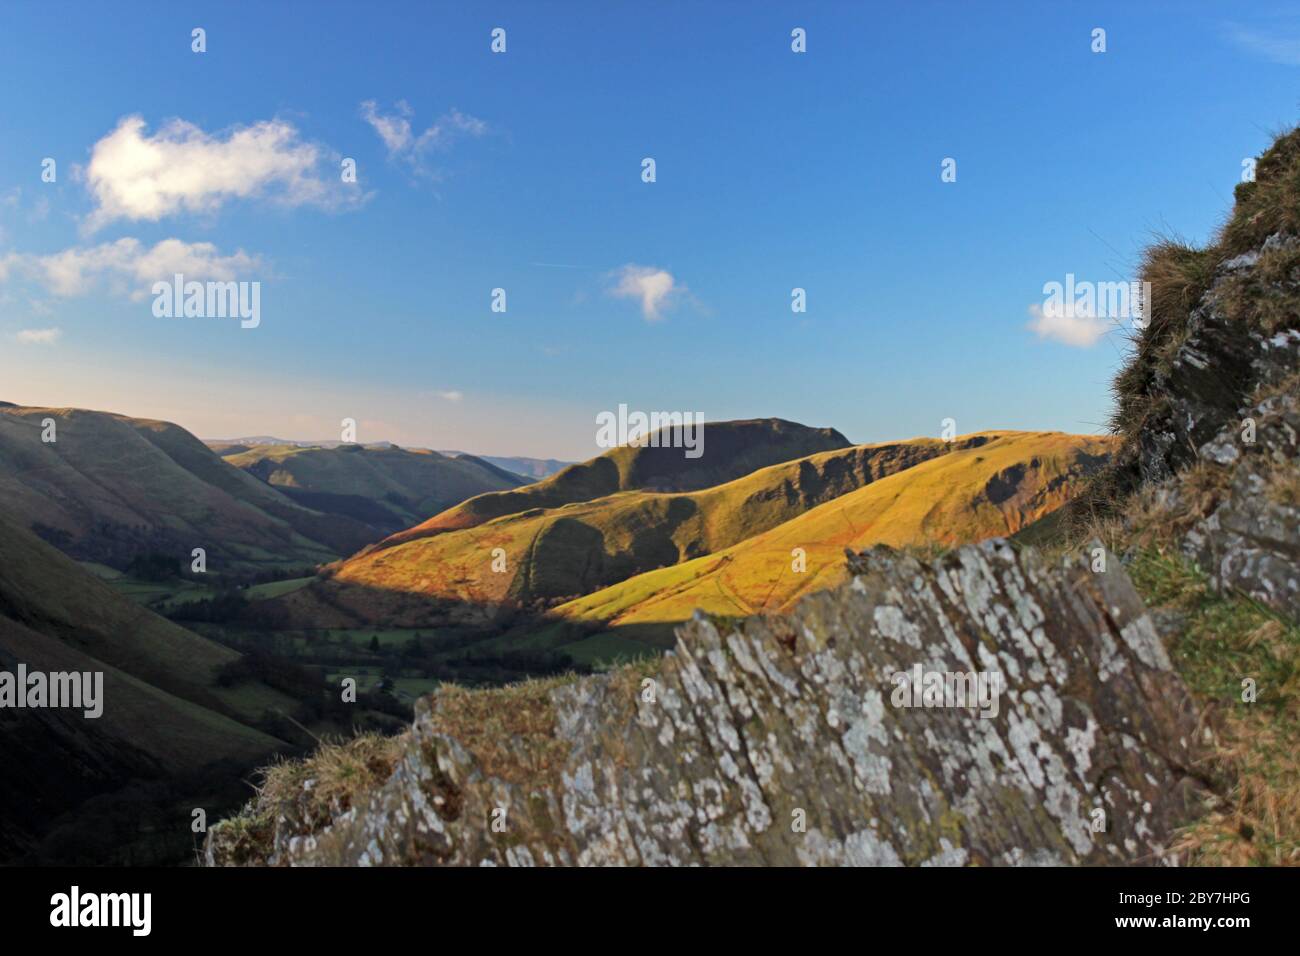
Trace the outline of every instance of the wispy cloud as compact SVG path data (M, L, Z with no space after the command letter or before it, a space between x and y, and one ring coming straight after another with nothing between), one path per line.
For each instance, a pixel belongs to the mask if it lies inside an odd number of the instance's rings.
M122 119L113 131L95 143L84 176L97 206L83 225L91 233L116 220L154 221L183 212L212 214L230 199L261 198L290 207L309 205L332 208L354 203L364 198L355 184L343 183L340 175L327 169L327 149L302 140L295 126L282 120L267 120L215 136L182 119L172 119L152 135L147 132L145 119L135 114Z
M92 246L72 247L50 255L11 254L0 258L0 282L20 276L34 282L56 297L74 297L84 295L101 288L138 300L144 297L154 282L168 280L176 273L183 273L188 280L204 281L209 280L230 281L264 267L259 259L240 250L224 256L211 242L188 243L175 238L165 239L148 248L137 239L129 237Z
M461 391L455 390L443 390L437 392L438 397L450 402L457 403L461 402L465 396Z
M15 337L20 344L29 345L39 345L50 346L55 344L62 336L62 330L58 327L43 329L27 329L19 331Z
M360 104L361 117L374 128L384 145L390 159L404 161L414 170L424 175L437 176L436 171L429 164L430 153L449 148L457 139L481 137L489 131L488 123L478 118L452 108L422 132L415 134L411 121L413 110L404 100L395 105L396 113L382 114L375 100L366 100Z
M647 321L656 322L664 318L664 313L686 290L684 286L680 285L672 274L661 268L639 265L630 263L623 266L613 274L614 283L608 292L615 297L633 299L639 302L644 317Z
M1031 319L1027 327L1038 335L1040 339L1053 340L1072 347L1083 348L1092 347L1114 324L1071 302L1058 303L1050 303L1045 305L1037 303L1030 305L1028 309Z
M1279 63L1287 65L1300 66L1300 27L1293 23L1282 27L1275 26L1266 31L1234 23L1228 25L1228 36L1237 46L1254 55Z

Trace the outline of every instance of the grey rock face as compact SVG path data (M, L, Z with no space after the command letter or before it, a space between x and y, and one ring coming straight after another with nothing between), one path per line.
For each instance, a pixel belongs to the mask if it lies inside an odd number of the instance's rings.
M978 865L1156 863L1168 860L1171 832L1195 810L1200 786L1189 773L1196 716L1138 596L1115 558L1099 573L1079 564L1048 568L1032 553L995 541L959 549L929 565L879 549L853 561L854 578L845 586L806 598L788 617L754 618L725 628L701 617L681 628L676 648L641 685L615 674L584 678L550 692L562 766L536 775L488 775L466 744L434 731L437 697L423 701L395 773L365 803L308 833L280 813L270 857L247 862L234 852L226 823L213 827L205 850L208 863L252 862L285 865L757 865ZM897 674L911 675L983 675L1001 692L971 700L958 682L928 699ZM526 742L510 741L521 767L529 766Z
M1300 396L1285 393L1272 396L1244 411L1240 420L1231 424L1198 450L1201 460L1231 470L1227 491L1208 516L1193 526L1183 539L1183 552L1203 569L1216 589L1238 589L1271 608L1300 621ZM1267 366L1278 379L1300 367L1300 332L1282 332L1268 340L1257 364Z

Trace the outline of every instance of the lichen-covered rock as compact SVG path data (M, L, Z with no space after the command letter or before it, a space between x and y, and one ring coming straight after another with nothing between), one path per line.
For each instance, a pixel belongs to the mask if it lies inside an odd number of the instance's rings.
M929 565L880 549L854 560L850 583L805 599L789 616L751 619L726 627L699 616L679 631L678 647L652 670L583 678L550 691L555 723L545 745L560 760L540 759L537 740L497 741L489 770L474 746L437 731L438 696L422 701L395 771L384 785L327 824L305 834L280 818L261 855L237 846L232 822L213 828L205 851L209 864L459 865L979 865L1149 863L1168 861L1171 832L1195 811L1201 787L1190 772L1197 720L1149 617L1120 565L1047 567L1034 554L996 540L957 550ZM910 694L944 673L988 679L988 684L949 683L948 694ZM979 700L962 694L962 688L989 691ZM925 676L921 685L898 674Z
M1230 473L1224 493L1211 512L1184 535L1182 550L1206 572L1213 588L1238 590L1278 611L1300 621L1300 395L1279 390L1246 410L1198 450L1199 459L1211 467L1225 469ZM1257 363L1273 370L1265 379L1265 390L1273 379L1284 382L1300 368L1300 332L1287 331L1267 339Z

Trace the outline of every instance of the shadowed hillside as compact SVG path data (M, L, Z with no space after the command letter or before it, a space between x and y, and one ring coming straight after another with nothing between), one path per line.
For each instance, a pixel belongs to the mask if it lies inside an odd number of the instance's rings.
M0 512L78 559L100 562L120 570L142 555L161 554L187 564L193 548L205 548L211 571L222 572L316 564L356 549L373 536L362 523L305 509L255 478L224 462L197 438L176 425L96 411L26 407L0 408ZM53 421L53 441L44 441L48 421Z
M452 458L430 450L407 450L391 445L368 446L341 444L332 448L286 445L232 446L218 449L226 461L267 483L304 507L362 522L379 538L408 527L476 495L519 487L526 479L471 456Z
M221 794L229 801L233 782L249 766L290 745L250 726L268 710L293 708L295 700L257 681L223 688L218 679L221 671L239 660L240 655L181 628L128 601L31 533L0 517L0 669L15 674L20 663L30 671L103 672L103 716L88 720L80 709L0 709L0 757L6 770L0 777L0 861L27 857L68 862L175 862L190 841L188 812ZM91 799L99 810L81 810L77 820L58 820ZM173 830L154 832L162 818L171 818Z

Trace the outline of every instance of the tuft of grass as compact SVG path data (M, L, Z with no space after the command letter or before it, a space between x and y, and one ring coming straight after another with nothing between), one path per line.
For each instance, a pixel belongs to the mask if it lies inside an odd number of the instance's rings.
M1268 236L1278 232L1300 234L1300 129L1292 128L1279 134L1272 145L1257 160L1255 181L1239 183L1235 190L1235 210L1220 232L1219 243L1230 257L1259 247Z
M1133 338L1134 354L1115 378L1112 388L1117 403L1111 422L1112 430L1130 440L1135 438L1145 421L1163 405L1156 383L1158 378L1168 372L1173 358L1188 336L1188 315L1210 288L1215 269L1222 260L1222 253L1216 248L1198 249L1175 239L1165 238L1157 240L1144 251L1140 271L1140 280L1150 284L1150 298L1147 304L1146 325Z
M256 797L236 816L222 822L222 860L235 864L266 861L278 828L298 837L318 832L348 810L357 807L388 780L410 745L410 732L388 737L368 732L349 739L324 740L316 751L302 759L284 759L262 770ZM535 785L557 784L570 747L557 737L550 692L577 679L577 674L531 680L493 689L470 689L444 683L432 698L428 717L434 731L454 738L475 759L485 775L513 783ZM652 672L656 661L639 661L613 671L610 678L620 689L639 685L641 675Z
M1249 272L1228 276L1216 287L1215 296L1220 308L1229 319L1245 327L1258 329L1268 335L1285 328L1292 328L1300 324L1300 243L1292 242L1275 246L1262 252Z
M400 756L401 738L368 733L348 739L326 740L311 756L298 760L283 759L262 771L262 782L258 789L258 805L271 808L292 808L292 817L298 821L303 832L310 832L355 805L390 776ZM249 823L253 831L258 830L254 823Z
M1270 458L1265 479L1264 494L1272 501L1281 505L1300 506L1300 470L1293 465Z

